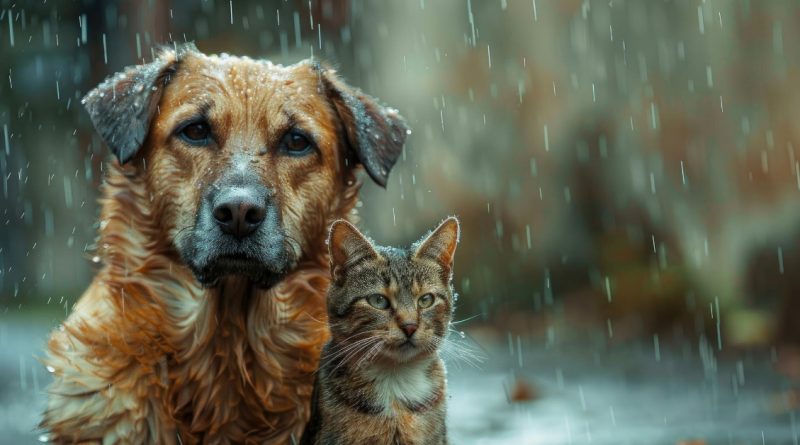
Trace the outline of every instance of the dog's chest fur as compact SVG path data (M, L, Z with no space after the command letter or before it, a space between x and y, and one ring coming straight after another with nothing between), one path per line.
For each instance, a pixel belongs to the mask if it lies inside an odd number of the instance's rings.
M307 415L305 405L311 394L313 374L318 353L315 339L324 338L325 332L312 317L325 317L314 308L322 305L317 292L301 296L315 304L300 308L289 304L297 295L299 289L291 289L291 280L274 292L255 291L242 282L229 282L207 296L216 308L201 309L195 324L206 328L186 333L178 353L171 357L171 396L168 402L175 418L179 420L178 431L184 444L198 439L203 442L257 443L276 438L290 442L292 436L299 439L297 425L302 423ZM309 275L305 277L296 277L297 282L314 290L325 283L324 276Z
M106 186L112 199L104 203L102 239L114 248L106 252L106 265L59 331L52 336L46 362L56 375L43 421L55 441L93 440L127 443L291 443L292 436L298 440L308 416L308 407L319 351L326 339L324 293L329 281L325 256L301 264L277 286L267 291L254 290L245 283L230 279L215 289L201 289L187 269L176 262L167 246L142 242L155 228L145 206L135 205L146 199L141 187L121 176L111 175Z

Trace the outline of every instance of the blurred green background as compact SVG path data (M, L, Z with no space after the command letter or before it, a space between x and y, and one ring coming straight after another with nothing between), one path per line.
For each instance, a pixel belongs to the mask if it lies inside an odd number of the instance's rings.
M367 181L358 207L362 227L382 244L409 244L449 213L462 217L463 235L454 267L460 318L472 317L486 338L550 342L555 337L585 333L600 343L641 342L649 348L670 342L695 348L699 337L714 345L772 353L790 375L800 375L800 325L793 320L800 311L800 21L800 3L793 1L450 0L378 1L288 0L266 1L1 1L0 21L0 321L44 319L49 328L65 315L92 278L98 188L110 155L93 130L79 99L101 80L129 65L151 60L154 46L194 40L201 51L251 56L289 64L311 56L333 64L348 81L401 111L414 129L385 191Z

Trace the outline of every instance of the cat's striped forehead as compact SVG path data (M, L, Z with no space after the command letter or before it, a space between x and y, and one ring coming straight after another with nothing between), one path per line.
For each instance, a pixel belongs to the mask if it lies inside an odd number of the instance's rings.
M444 281L441 267L433 262L414 258L411 250L388 247L376 246L379 257L364 260L345 271L342 283L330 293L329 298L335 299L331 303L337 307L337 312L342 312L354 300L376 293L384 295L399 305L412 304L416 298L425 293L435 293L447 299L451 298L449 282Z
M401 288L410 288L415 282L426 278L418 269L410 257L410 253L399 249L389 248L378 248L383 265L366 270L364 279L377 281L372 285L381 285L388 289L396 292Z
M392 290L403 289L409 289L413 286L444 286L448 285L440 278L441 267L428 261L413 258L413 252L394 248L377 247L381 259L374 262L369 268L363 270L365 279L377 281L372 284L379 284Z

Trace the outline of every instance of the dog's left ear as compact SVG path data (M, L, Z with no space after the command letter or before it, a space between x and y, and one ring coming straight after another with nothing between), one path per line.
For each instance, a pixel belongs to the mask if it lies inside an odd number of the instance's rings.
M313 63L319 74L325 90L344 126L349 145L372 179L382 187L386 186L389 173L400 155L407 137L410 132L405 120L396 110L382 105L375 99L356 88L348 85L336 75L334 71Z
M161 95L170 77L175 71L177 63L184 54L196 50L193 44L185 44L175 49L163 49L157 56L154 61L147 64L128 67L124 71L111 76L87 94L82 101L90 116L91 120L102 139L122 164L126 163L137 153L147 136L152 119L156 111Z

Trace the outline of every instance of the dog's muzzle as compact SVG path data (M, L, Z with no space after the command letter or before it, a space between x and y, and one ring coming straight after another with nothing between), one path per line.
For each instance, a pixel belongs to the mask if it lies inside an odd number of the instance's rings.
M244 276L260 287L270 287L279 281L288 271L292 265L293 251L290 247L280 220L280 210L271 190L254 177L240 175L233 179L223 179L210 187L200 207L193 232L185 242L179 244L182 256L202 285L212 287L224 276Z

